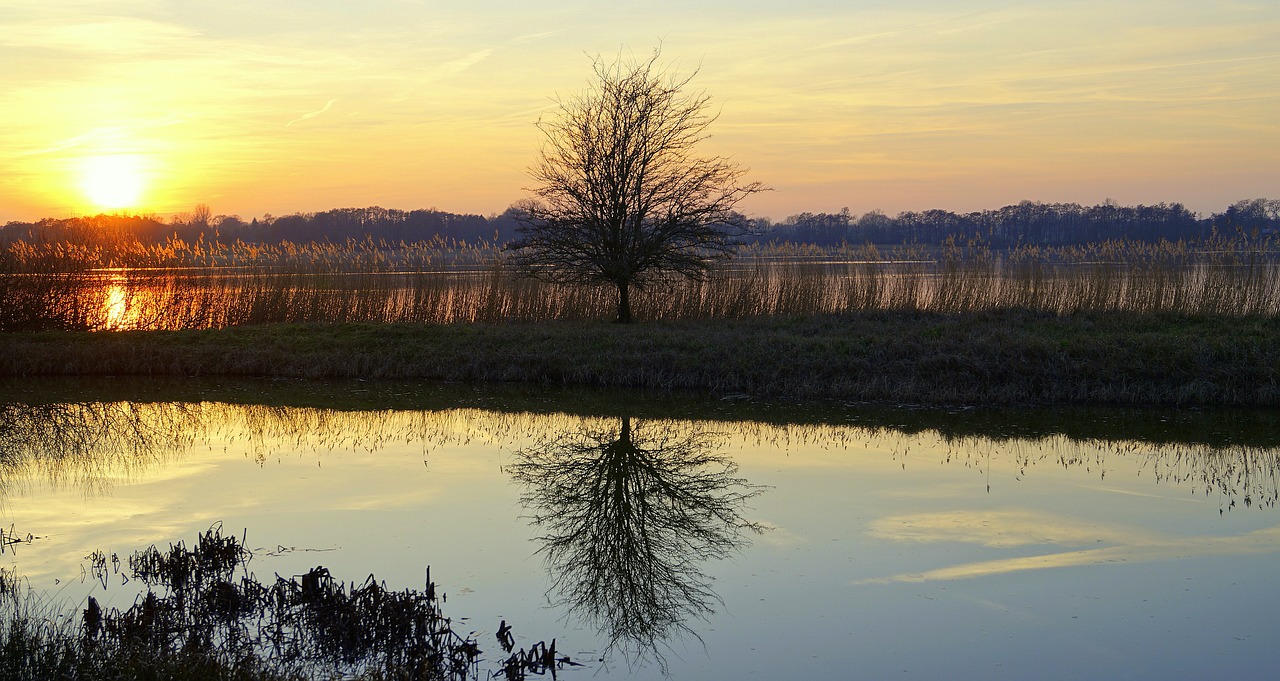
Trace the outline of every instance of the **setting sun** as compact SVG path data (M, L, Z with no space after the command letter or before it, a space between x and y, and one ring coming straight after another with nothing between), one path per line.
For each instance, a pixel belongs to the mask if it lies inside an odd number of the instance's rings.
M384 0L363 3L317 0L302 13L291 3L42 2L5 3L0 38L6 74L0 81L0 223L93 211L143 210L169 216L205 202L223 214L251 217L322 211L343 206L428 207L487 216L524 198L525 171L539 147L538 115L587 86L593 56L645 55L659 45L673 75L690 75L723 110L706 150L737 160L773 189L745 199L743 213L776 220L813 211L980 211L1029 200L1093 205L1109 197L1122 204L1179 203L1204 216L1242 199L1271 196L1280 184L1280 50L1280 2L1205 3L1188 0L1046 3L960 1L743 3L682 5L618 3L555 12L509 0L474 7Z
M86 198L97 208L108 209L136 208L143 194L146 184L144 163L142 158L134 154L113 154L84 158L80 165L80 186Z

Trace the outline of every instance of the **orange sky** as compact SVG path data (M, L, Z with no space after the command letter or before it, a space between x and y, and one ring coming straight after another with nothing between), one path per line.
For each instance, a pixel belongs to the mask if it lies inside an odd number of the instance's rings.
M802 211L994 208L1021 200L1144 203L1179 201L1206 215L1243 198L1280 197L1280 3L1068 0L1054 2L898 1L700 2L516 2L508 0L450 3L411 0L219 2L6 0L0 23L0 222L118 210L171 214L205 202L217 213L255 216L368 205L494 214L520 198L540 140L534 123L555 97L586 86L593 54L616 55L622 45L642 56L661 42L664 60L685 71L701 68L696 81L723 110L706 151L731 155L776 191L752 198L747 211L777 219Z

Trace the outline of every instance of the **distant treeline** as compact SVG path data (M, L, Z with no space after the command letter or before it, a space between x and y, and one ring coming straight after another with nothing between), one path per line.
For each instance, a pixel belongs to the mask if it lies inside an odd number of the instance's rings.
M847 208L835 213L799 213L777 223L765 218L748 220L751 230L744 240L750 243L791 243L827 246L845 244L941 244L950 238L975 239L996 248L1020 245L1067 245L1119 240L1144 242L1201 240L1214 234L1251 239L1267 238L1280 234L1280 200L1255 199L1237 202L1223 211L1202 218L1179 204L1123 206L1110 202L1088 207L1073 203L1043 203L1027 201L994 210L960 213L940 209L904 212L892 217L876 210L856 217ZM269 215L247 221L236 215L214 215L206 205L167 220L151 215L108 215L9 223L0 228L0 244L27 243L66 243L107 246L130 242L152 244L177 239L190 243L342 243L352 240L394 243L431 241L502 244L516 237L519 223L515 209L488 216L450 213L433 209L407 211L377 207L347 208L274 217Z
M237 215L213 215L207 206L199 205L192 212L175 215L168 222L154 215L101 215L61 219L46 218L34 223L11 222L0 228L0 244L5 245L20 241L35 243L113 244L119 242L163 243L174 239L186 242L272 244L291 242L297 244L372 240L393 243L412 243L436 240L473 244L478 242L501 243L514 238L517 223L510 213L488 216L450 213L433 209L407 211L377 207L336 209L317 213L300 213L276 217L270 214L247 221Z
M876 210L857 217L845 209L837 213L800 213L775 224L757 220L756 239L765 242L809 243L818 245L855 244L939 244L950 238L976 238L993 247L1024 245L1071 245L1118 240L1145 242L1200 240L1215 234L1234 237L1265 238L1280 233L1280 200L1257 199L1238 202L1221 212L1203 219L1180 204L1123 206L1110 202L1088 207L1073 203L1051 204L1026 201L994 210L966 213L937 210L903 212L892 218Z

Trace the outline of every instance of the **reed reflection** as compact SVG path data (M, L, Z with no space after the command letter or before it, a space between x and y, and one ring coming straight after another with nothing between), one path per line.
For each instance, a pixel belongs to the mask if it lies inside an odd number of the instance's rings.
M0 503L8 496L23 492L25 486L40 480L55 488L73 488L92 496L108 494L114 482L140 480L148 473L219 441L240 451L261 466L282 452L376 451L393 444L421 443L424 453L435 447L475 442L502 443L514 432L526 432L533 427L528 414L506 414L473 409L456 409L435 411L381 410L348 411L339 409L202 402L105 402L0 403Z
M141 404L126 402L85 402L40 404L0 403L0 500L12 492L15 482L43 476L51 485L79 487L89 494L105 492L108 481L118 474L130 476L187 452L206 432L208 418L200 404L183 403Z
M196 447L219 443L233 447L263 466L280 452L375 451L392 444L420 444L424 455L447 444L517 447L532 439L542 447L566 438L557 434L580 426L583 416L469 408L341 408L196 401L140 401L128 399L36 402L6 401L0 395L0 502L37 480L94 495L105 494L116 480L135 480L189 454ZM1170 484L1223 498L1224 507L1273 508L1280 504L1280 447L1275 443L1275 422L1238 422L1229 415L1203 414L1190 430L1165 433L1141 431L1133 423L1081 417L1069 433L1021 429L1009 419L967 420L960 429L929 413L884 412L862 414L860 424L820 423L769 423L758 421L679 421L679 429L694 431L713 427L725 432L727 443L770 448L881 449L907 460L926 450L929 461L940 452L944 463L988 470L993 460L1013 460L1021 477L1037 467L1083 468L1104 477L1122 460L1135 461L1158 484ZM1200 436L1214 432L1227 434L1207 440Z
M658 648L677 636L696 635L688 621L710 615L718 599L703 563L722 558L747 544L746 532L760 533L763 527L742 517L748 501L764 491L736 475L736 463L714 452L719 439L696 425L685 426L668 422L637 422L623 416L616 428L588 427L545 438L518 453L508 472L526 488L521 501L542 533L540 550L554 579L547 598L597 628L609 641L608 650L618 649L636 662L651 655L660 665L664 661Z

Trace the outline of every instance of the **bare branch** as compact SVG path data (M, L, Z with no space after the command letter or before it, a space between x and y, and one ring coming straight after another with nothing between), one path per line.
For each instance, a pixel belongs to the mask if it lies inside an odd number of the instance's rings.
M742 219L734 209L744 198L767 189L759 182L742 182L747 170L726 158L697 156L696 149L719 114L709 112L710 96L687 88L695 73L680 78L658 66L660 50L644 61L594 61L595 83L583 93L559 100L557 115L537 122L545 140L538 159L528 172L536 184L530 190L534 199L521 206L521 238L512 244L512 262L530 276L571 284L612 284L619 289L619 321L631 320L627 291L669 272L691 277L703 277L713 260L733 254L733 238L743 233Z

